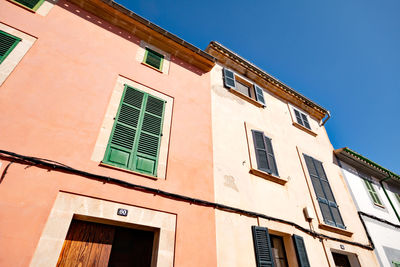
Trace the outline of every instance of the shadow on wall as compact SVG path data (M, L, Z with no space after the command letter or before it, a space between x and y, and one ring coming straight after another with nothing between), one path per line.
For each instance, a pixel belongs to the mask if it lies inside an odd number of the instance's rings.
M94 24L101 28L121 37L139 46L141 40L133 34L129 33L125 30L118 27L90 13L70 2L65 0L45 0L51 3L55 4L68 11L80 17L81 18ZM202 76L205 72L190 64L176 57L176 53L171 53L171 62L172 62L192 72L197 75Z

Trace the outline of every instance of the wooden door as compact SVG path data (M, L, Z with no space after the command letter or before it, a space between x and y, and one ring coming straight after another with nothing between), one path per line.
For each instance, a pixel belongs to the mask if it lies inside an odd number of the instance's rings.
M73 267L78 266L93 266L104 267L108 266L108 263L110 255L115 232L115 227L107 225L81 221L77 220L73 220L71 224L58 261L57 266L69 266Z

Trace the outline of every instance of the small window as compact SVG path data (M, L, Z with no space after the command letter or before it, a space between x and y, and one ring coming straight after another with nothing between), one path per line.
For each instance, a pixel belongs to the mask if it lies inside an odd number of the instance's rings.
M310 130L311 130L311 128L308 120L308 116L302 112L294 108L293 108L295 115L297 123L305 127Z
M400 205L400 194L399 193L395 193L395 196L396 198Z
M22 5L26 7L35 11L37 10L44 1L45 0L12 0L12 1Z
M259 170L272 174L276 176L279 176L273 150L272 145L271 139L264 135L264 133L260 131L252 130L252 132L254 143L255 153L257 162L257 166Z
M303 154L308 170L317 199L319 203L320 208L324 221L326 224L338 227L343 229L347 228L344 225L339 209L334 197L333 193L321 162L307 155Z
M265 106L265 100L262 88L255 84L253 84L249 82L237 75L232 71L228 69L224 68L223 70L224 80L224 84L226 88L233 89L246 97L256 101L262 105Z
M146 48L145 56L144 59L144 63L156 69L161 71L163 66L163 64L164 56L148 48Z
M0 65L5 59L17 45L21 40L20 38L14 36L2 31L0 31Z
M363 179L368 191L369 195L370 195L372 200L374 204L381 206L383 206L383 205L372 183L372 182L366 179Z

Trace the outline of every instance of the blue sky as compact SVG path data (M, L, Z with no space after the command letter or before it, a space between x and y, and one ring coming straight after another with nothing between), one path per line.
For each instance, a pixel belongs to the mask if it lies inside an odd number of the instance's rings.
M332 117L327 123L326 127L332 143L335 148L347 146L390 170L400 174L400 114L398 106L400 99L400 0L338 0L334 1L316 0L307 0L221 1L185 1L181 0L169 1L142 0L136 1L118 0L116 1L138 14L200 48L204 50L210 41L216 40L306 96L331 111Z

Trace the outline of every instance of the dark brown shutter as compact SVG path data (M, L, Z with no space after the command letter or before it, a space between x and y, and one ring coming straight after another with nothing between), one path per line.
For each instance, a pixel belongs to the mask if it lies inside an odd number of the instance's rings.
M252 230L254 247L257 267L273 267L274 265L270 240L269 236L268 229L264 227L252 226Z
M309 262L305 245L303 237L297 235L293 235L293 239L295 247L296 253L296 254L298 261L299 267L310 267L310 263Z
M225 68L223 69L224 79L224 83L225 87L230 88L235 88L236 86L234 74L233 72Z
M255 148L255 152L256 156L257 164L258 169L269 173L271 172L270 165L269 165L267 157L268 157L267 151L264 139L264 133L259 131L253 130L252 131L253 139Z

